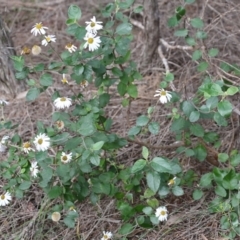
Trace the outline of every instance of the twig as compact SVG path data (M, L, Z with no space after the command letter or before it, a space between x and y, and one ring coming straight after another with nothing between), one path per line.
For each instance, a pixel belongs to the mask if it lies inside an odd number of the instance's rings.
M169 73L170 71L169 66L167 60L164 55L162 51L161 45L159 45L158 48L158 53L162 61L165 68L166 73ZM176 89L173 83L171 81L169 84L172 90L172 91L176 91Z
M143 30L145 29L144 25L142 23L131 18L130 17L130 22L135 26Z
M170 45L168 42L161 38L160 40L163 45L168 49L175 49L188 50L192 50L195 49L191 46L187 46L175 45Z
M159 149L157 150L164 149L169 149L176 148L182 146L184 146L184 143L181 141L176 142L172 144L168 145L154 146L143 142L137 141L139 140L134 140L127 137L126 140L133 143L137 144L141 146L144 146L150 149Z

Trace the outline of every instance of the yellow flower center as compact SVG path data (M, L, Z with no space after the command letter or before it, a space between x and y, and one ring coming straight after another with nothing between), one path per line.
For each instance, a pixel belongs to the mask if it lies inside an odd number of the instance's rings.
M166 215L166 213L163 209L160 213L162 216Z
M62 159L63 161L67 161L68 157L67 156L63 156Z
M43 139L39 139L38 142L39 146L40 145L43 143Z
M95 27L96 24L93 22L92 21L90 25L92 28Z
M90 44L92 44L94 41L94 39L92 38L88 38L87 42Z
M5 194L1 195L1 200L4 200L5 199L5 195L3 195Z
M72 49L72 44L70 43L69 42L66 46L66 48L70 49L71 47Z
M50 42L51 40L51 38L50 37L46 37L44 38L48 41L46 42Z
M162 90L161 92L161 96L166 96L167 92L166 94L166 91Z
M31 146L29 142L25 142L23 145L23 148L30 148L30 146Z
M104 235L103 238L108 240L108 236L106 235Z
M64 97L60 98L61 103L62 102L65 102L67 100L65 99L67 98Z
M37 23L35 26L36 29L40 30L43 26L41 23Z
M169 185L174 185L175 183L174 179L173 179L169 180L168 186Z
M64 84L69 82L68 81L66 78L63 78L62 80L62 84L63 82Z

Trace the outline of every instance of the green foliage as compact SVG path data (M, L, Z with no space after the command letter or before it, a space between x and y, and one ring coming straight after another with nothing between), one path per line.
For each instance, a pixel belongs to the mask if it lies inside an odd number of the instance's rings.
M213 121L222 128L227 127L234 108L231 98L239 93L239 87L224 79L212 75L213 59L219 55L219 50L213 46L204 46L202 40L207 38L203 20L198 17L190 19L188 24L181 24L187 15L186 6L179 6L168 20L168 26L174 28L174 37L186 42L188 48L192 47L190 57L201 80L201 84L193 97L185 98L177 92L171 92L171 101L168 107L174 106L165 118L169 121L171 133L182 145L176 151L186 157L201 162L206 160L211 149L218 157L218 162L222 164L199 177L193 170L182 171L182 165L177 158L170 159L164 156L159 156L163 141L159 144L153 145L148 136L162 137L161 126L158 120L155 107L151 106L143 113L137 117L135 123L128 128L128 137L120 137L111 129L115 122L107 115L107 108L112 99L109 89L115 85L117 89L116 95L120 95L122 102L117 108L130 107L132 102L138 97L138 82L142 77L131 57L132 25L124 12L129 9L135 13L141 13L143 6L134 7L134 0L126 0L107 4L101 12L105 23L102 30L100 47L93 52L83 48L87 29L79 24L82 16L81 9L75 5L69 6L66 32L82 44L74 52L64 51L60 54L60 60L55 60L47 65L41 63L29 68L25 63L24 56L12 57L17 79L25 79L31 72L31 77L28 81L29 88L26 99L33 102L54 83L54 72L71 74L71 80L80 86L90 82L98 89L91 98L86 98L82 88L68 96L71 100L71 108L55 110L52 115L52 124L48 125L38 122L36 128L39 133L44 133L50 138L51 150L23 152L23 140L17 134L12 138L7 160L0 163L3 177L7 182L4 188L14 193L17 198L23 198L25 192L30 190L33 184L38 184L48 198L62 202L61 208L53 211L65 209L63 221L67 227L74 228L79 214L69 209L75 202L88 201L95 205L105 196L115 199L123 223L118 233L123 239L137 227L152 228L160 223L155 214L155 209L159 206L160 198L184 196L184 185L193 189L192 196L195 201L199 200L210 190L217 196L209 205L209 212L222 214L220 222L221 228L228 231L232 237L240 236L238 224L239 214L238 208L240 196L239 189L240 175L236 168L240 163L240 153L235 149L229 152L219 152L222 146L220 135L206 127L208 121ZM133 161L122 164L117 157L119 150L132 142L142 147L141 155ZM240 76L240 67L222 62L219 66L223 71ZM166 88L172 84L178 76L167 70L160 87ZM37 162L40 171L34 179L31 168L33 160ZM0 124L1 129L13 129L14 127L10 122ZM52 95L52 101L61 97L57 89ZM63 156L72 156L68 162L63 162ZM195 0L185 0L185 4L193 4ZM32 79L34 75L39 76L39 80ZM63 124L64 128L59 128L59 123Z

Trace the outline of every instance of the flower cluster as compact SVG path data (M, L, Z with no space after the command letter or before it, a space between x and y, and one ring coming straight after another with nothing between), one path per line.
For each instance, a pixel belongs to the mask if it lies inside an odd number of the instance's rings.
M97 31L103 28L103 27L101 24L103 23L96 20L95 15L91 20L86 22L87 25L85 29L87 30L87 32L84 38L85 41L84 48L87 48L88 46L89 51L93 51L98 49L100 46L101 40L99 36L97 36Z

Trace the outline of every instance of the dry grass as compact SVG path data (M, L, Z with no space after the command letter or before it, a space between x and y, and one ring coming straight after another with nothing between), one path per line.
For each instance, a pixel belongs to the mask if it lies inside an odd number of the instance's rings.
M112 200L107 198L100 201L99 205L93 206L87 201L77 204L77 210L80 216L75 229L67 229L62 222L55 224L49 219L48 210L57 203L46 201L38 188L34 186L29 194L20 200L14 199L13 204L6 208L0 208L0 224L1 239L11 240L16 239L35 240L52 239L100 239L102 231L107 230L116 233L121 225L120 217ZM40 1L0 0L1 13L8 25L18 53L23 45L31 45L35 40L29 32L34 23L41 21L51 29L53 34L56 34L58 40L54 47L57 53L62 51L66 43L72 40L65 32L65 23L68 6L72 3L79 5L83 11L82 24L91 17L99 14L99 5L109 1L82 1L66 0ZM213 196L209 193L204 201L197 202L193 201L191 195L193 188L186 187L184 197L170 197L161 201L162 205L166 204L170 213L170 217L167 223L150 230L136 228L128 239L138 239L191 240L214 240L221 239L221 231L219 227L219 215L210 215L207 211L207 202L211 200ZM240 79L232 74L224 75L217 65L221 62L226 62L240 64L239 54L240 50L239 40L240 36L240 4L238 0L202 1L198 0L196 4L187 7L187 17L194 17L201 16L204 20L209 38L204 42L205 48L216 47L220 50L219 58L207 59L213 66L209 70L217 80L223 75L239 87ZM156 104L156 100L152 96L163 76L165 70L161 60L157 54L147 69L142 69L145 78L138 83L140 93L138 99L132 102L130 109L125 109L120 106L120 97L113 98L108 109L108 115L114 119L113 130L125 137L130 126L134 124L137 116L146 112L148 105L157 105L153 118L161 123L161 136L138 139L154 146L167 146L173 144L175 140L169 129L171 123L167 116L171 110ZM36 129L35 124L38 120L50 125L53 108L50 103L51 95L55 87L62 91L71 91L71 89L61 89L57 83L45 93L34 103L27 102L23 99L9 99L11 103L5 110L5 118L10 120L19 125L15 131L26 139L33 137ZM202 81L202 74L196 71L196 63L191 60L191 51L177 49L163 50L171 70L176 76L174 83L177 91L182 93L185 99L191 98ZM185 44L181 40L173 37L173 30L166 27L166 20L183 1L166 1L159 1L159 8L161 15L161 30L162 38L172 45ZM166 149L161 147L152 149L152 154L179 158L185 172L191 168L200 176L211 169L210 163L200 163L192 159L188 159L178 154L175 147ZM239 115L235 114L228 129L221 128L210 122L206 123L207 128L216 131L221 135L224 148L220 151L229 151L234 147L239 149L239 141L236 140L235 129L239 123ZM128 165L138 158L141 150L138 144L130 143L127 148L122 149L117 156L117 160ZM142 57L144 32L139 28L135 26L134 31L135 38L132 46L133 58L137 61ZM47 53L29 60L28 63L49 62L57 57L57 55ZM85 94L90 95L96 90L90 85L90 90ZM237 109L239 104L236 98L231 100ZM53 77L57 80L61 75L56 72ZM135 20L142 21L141 16L136 16ZM0 177L0 186L4 186L4 182ZM7 133L2 131L1 136Z

